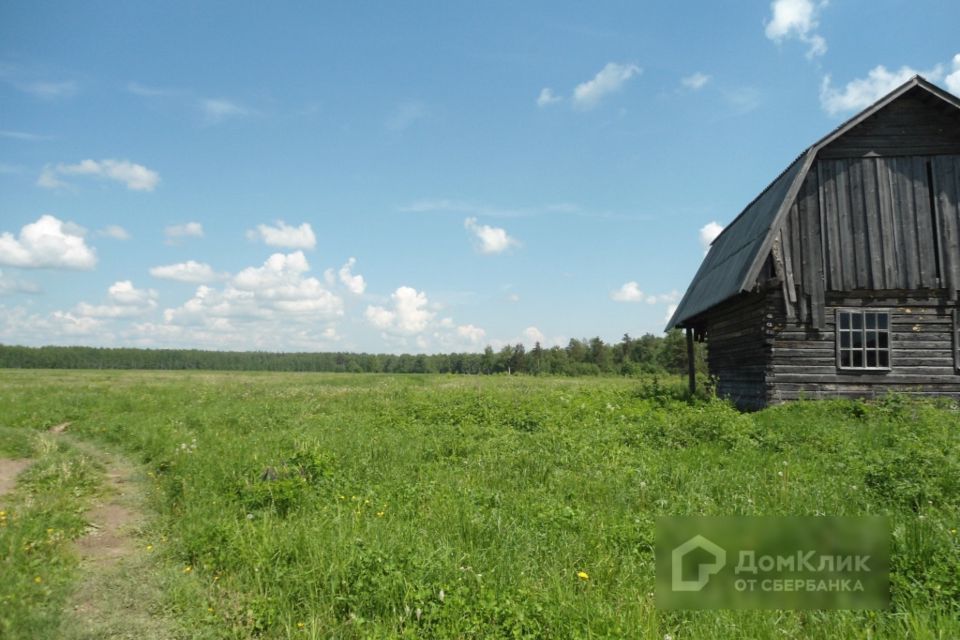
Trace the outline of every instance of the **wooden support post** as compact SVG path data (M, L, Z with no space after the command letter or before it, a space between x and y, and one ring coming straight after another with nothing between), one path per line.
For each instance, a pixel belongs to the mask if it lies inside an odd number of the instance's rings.
M693 329L689 327L686 330L687 353L688 363L689 389L691 396L695 393L696 385L694 351L694 342Z

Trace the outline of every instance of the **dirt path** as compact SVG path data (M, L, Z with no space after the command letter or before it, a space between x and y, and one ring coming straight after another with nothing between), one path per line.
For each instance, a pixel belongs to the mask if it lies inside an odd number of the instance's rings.
M106 479L103 493L86 514L89 525L87 532L75 543L80 562L77 587L67 604L62 627L62 638L69 640L118 639L169 639L182 637L170 617L162 608L163 594L142 537L142 529L146 522L144 480L141 476L141 470L120 456L65 434L63 429L56 432L71 445L103 465Z
M0 497L14 489L17 476L30 465L32 461L28 459L10 459L0 458Z

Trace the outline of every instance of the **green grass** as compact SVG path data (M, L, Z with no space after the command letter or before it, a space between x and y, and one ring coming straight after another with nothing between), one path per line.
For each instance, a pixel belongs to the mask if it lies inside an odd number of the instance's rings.
M151 477L150 507L157 513L146 540L155 546L167 607L201 638L560 638L960 638L960 416L955 407L890 398L879 403L806 402L746 415L717 400L689 404L679 399L680 380L658 385L649 380L369 375L0 371L0 426L28 432L69 420L73 436L119 447ZM751 611L661 612L653 606L653 522L659 514L889 514L894 526L893 608L887 612Z
M33 458L33 462L18 478L16 491L0 497L0 632L1 638L20 639L52 637L59 625L62 609L70 591L76 563L69 543L82 534L87 522L82 517L85 505L97 488L101 471L91 459L43 434L0 427L0 456Z

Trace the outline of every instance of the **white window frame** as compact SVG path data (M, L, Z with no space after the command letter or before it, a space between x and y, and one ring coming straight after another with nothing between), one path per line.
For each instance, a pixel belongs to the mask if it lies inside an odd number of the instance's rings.
M835 314L835 340L836 366L838 370L847 371L888 372L892 370L893 360L893 346L892 313L889 308L881 308L866 307L862 308L837 308ZM886 329L879 329L879 322L874 329L868 329L866 314L886 314ZM879 354L884 350L887 354L887 366L881 366L877 365L867 366L867 351L873 351L876 355L876 363L880 361ZM853 366L853 354L857 351L853 346L853 335L859 332L860 336L860 349L862 366ZM867 331L877 331L877 345L871 349L867 346ZM842 314L850 314L850 326L846 329L841 329L841 318ZM887 347L879 347L879 337L881 333L885 333L887 337ZM842 341L841 336L842 332L850 335L849 346L841 346ZM850 365L842 365L843 352L851 353ZM860 317L860 326L857 330L853 328L855 315Z

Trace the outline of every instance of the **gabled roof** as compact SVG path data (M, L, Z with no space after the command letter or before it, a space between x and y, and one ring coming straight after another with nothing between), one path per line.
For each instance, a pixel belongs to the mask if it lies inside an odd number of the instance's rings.
M752 289L770 251L775 233L796 198L798 192L820 150L914 88L921 88L960 110L960 99L932 84L920 76L914 77L841 125L806 150L729 224L724 229L713 242L704 260L667 326L667 330L680 326L718 304L741 293Z

